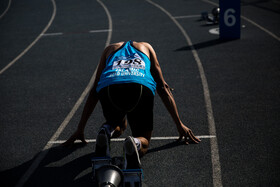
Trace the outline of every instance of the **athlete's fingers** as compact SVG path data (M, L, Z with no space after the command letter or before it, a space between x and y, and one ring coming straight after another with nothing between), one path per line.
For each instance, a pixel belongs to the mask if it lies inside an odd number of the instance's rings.
M193 142L197 144L201 141L199 138L195 137L191 130L190 130L189 134L189 138L190 138L189 142Z
M189 144L188 139L189 136L188 131L187 132L183 132L182 135L181 133L177 141L181 141L184 137L184 141L187 146Z
M69 147L70 149L73 145L76 139L77 139L77 135L75 134L73 134L67 141L62 144L62 146Z
M192 131L191 134L196 143L198 143L202 141L194 135Z
M185 136L185 144L188 145L189 145L189 141L187 136Z
M81 138L79 138L82 142L83 144L87 144L88 143L85 139L83 135Z
M73 139L72 137L68 139L68 140L61 144L62 146L67 147L72 147L72 146L74 143L75 139Z
M87 144L88 142L84 139L80 140L83 142L81 143Z

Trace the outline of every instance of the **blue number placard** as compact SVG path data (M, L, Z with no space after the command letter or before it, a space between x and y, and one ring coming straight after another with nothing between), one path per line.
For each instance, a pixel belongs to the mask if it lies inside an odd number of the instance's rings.
M219 1L220 11L219 21L220 33L220 38L223 39L239 39L240 37L240 24L241 26L240 19L240 12L241 14L240 7L240 0L221 0Z

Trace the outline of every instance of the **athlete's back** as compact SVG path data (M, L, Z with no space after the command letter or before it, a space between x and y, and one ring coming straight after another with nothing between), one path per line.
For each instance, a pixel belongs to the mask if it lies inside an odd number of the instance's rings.
M138 49L138 50L142 52L150 58L150 54L149 49L150 44L149 44L145 42L137 42L133 41L133 46ZM125 42L120 42L111 44L107 47L106 46L105 53L107 59L110 55L112 53L120 48Z

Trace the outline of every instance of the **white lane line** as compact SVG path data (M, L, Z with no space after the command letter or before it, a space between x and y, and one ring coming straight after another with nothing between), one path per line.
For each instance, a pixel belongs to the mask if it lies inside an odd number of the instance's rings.
M108 29L104 29L102 30L92 30L88 32L91 33L95 33L106 32L110 32L112 30Z
M180 19L193 18L201 17L201 15L187 15L183 16L175 16L172 18L176 19Z
M41 33L28 47L13 60L0 71L0 75L13 65L15 63L26 53L35 45L42 36L48 29L52 23L56 15L56 5L54 0L51 0L53 5L53 12L50 20L47 25Z
M241 16L241 18L252 24L265 32L277 40L280 41L280 37L279 37L270 31L266 29L260 25L248 18L244 16Z
M101 30L92 30L85 32L68 33L59 32L55 33L48 33L40 34L43 36L59 36L67 34L72 34L87 33L100 33L109 32L112 30L108 29L103 29Z
M39 165L45 157L52 146L53 144L49 142L51 142L56 141L56 140L68 124L86 96L90 90L91 87L95 79L96 73L97 67L89 83L76 103L73 108L67 116L54 134L45 146L41 152L35 159L32 163L31 165L25 173L20 179L17 184L16 187L21 187L25 184L35 171L38 167ZM110 32L108 32L107 41L106 39L105 48L110 43L112 32L112 20L110 15L109 18L109 28ZM108 16L110 14L108 10L105 6L106 5L101 5L107 9L105 10ZM55 11L56 9L56 8L54 0L52 0ZM96 1L100 3L98 0Z
M48 33L40 34L43 36L56 36L63 35L63 33L59 32L61 33Z
M150 139L155 140L174 140L179 138L179 136L169 136L167 137L153 137ZM216 136L212 135L197 135L196 137L201 139L205 139L216 138Z
M10 7L11 3L11 0L9 0L8 4L6 8L2 14L0 16L0 20L3 16L4 18L4 16L8 11Z
M246 17L241 15L241 18L252 24L268 34L269 35L276 39L276 40L280 41L280 37L273 33L267 29L266 29L260 25L250 19ZM215 6L219 6L219 4L211 1L209 0L201 0L207 3L211 4Z
M206 108L207 114L208 124L209 130L209 134L216 136L216 129L215 124L212 107L209 89L203 66L196 50L193 46L192 42L190 38L184 29L176 19L172 17L172 16L169 12L159 5L155 3L150 0L145 0L148 2L158 8L162 11L172 20L182 33L191 49L191 51L197 64L199 71L202 83ZM213 185L219 187L224 186L222 185L221 170L219 156L219 152L218 148L217 137L215 138L211 138L210 141L211 155L212 165L212 169Z
M201 0L207 3L211 4L215 6L219 6L219 4L208 0Z
M171 136L167 137L152 137L151 140L176 140L180 137L178 136ZM201 139L207 139L214 138L217 136L211 135L202 135L198 136L195 136ZM47 143L52 144L61 144L65 142L67 140L57 140L55 141L50 141ZM112 141L110 142L118 142L123 141L126 139L124 138L114 138L110 140ZM96 142L96 139L87 139L85 140L89 143L93 143ZM82 142L78 140L76 141L74 142Z

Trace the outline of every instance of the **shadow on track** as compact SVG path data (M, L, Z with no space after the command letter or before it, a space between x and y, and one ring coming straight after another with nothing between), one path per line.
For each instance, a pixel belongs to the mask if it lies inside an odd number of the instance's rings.
M160 151L174 148L175 147L182 146L186 145L184 146L187 146L184 141L180 141L176 140L176 141L171 142L161 146L149 149L147 153L147 154ZM194 144L196 143L190 142L188 143L190 144Z
M27 182L24 186L42 186L40 187L49 186L92 186L93 182L91 177L91 159L94 153L88 154L83 156L79 156L75 159L68 157L71 154L75 155L75 151L85 146L84 144L80 143L74 145L71 149L60 146L54 147L50 149L47 155L35 172ZM4 171L0 172L1 185L5 186L15 186L21 177L27 170L36 158L40 153L39 153L31 160L26 162L21 165L11 169ZM63 159L65 160L64 164L58 166L54 163Z
M78 150L82 148L87 145L81 143L76 143L72 148L68 148L61 146L54 147L50 148L46 156L34 173L26 183L24 186L33 187L38 186L42 187L57 186L67 186L71 187L86 186L93 186L91 160L94 156L94 152L81 156L79 155ZM6 187L11 186L15 186L20 179L25 173L32 164L36 158L41 152L32 159L18 166L11 169L0 172L0 176L1 184ZM174 141L164 145L154 148L148 150L148 154L164 150L170 149L175 147L180 146L186 145L184 141Z
M196 44L192 45L194 46L186 46L179 48L173 51L176 51L174 52L185 51L192 50L192 47L193 47L197 50L204 48L205 48L221 44L226 43L231 41L235 41L233 40L227 40L217 39L213 39L215 40L211 40L209 41L203 42Z

